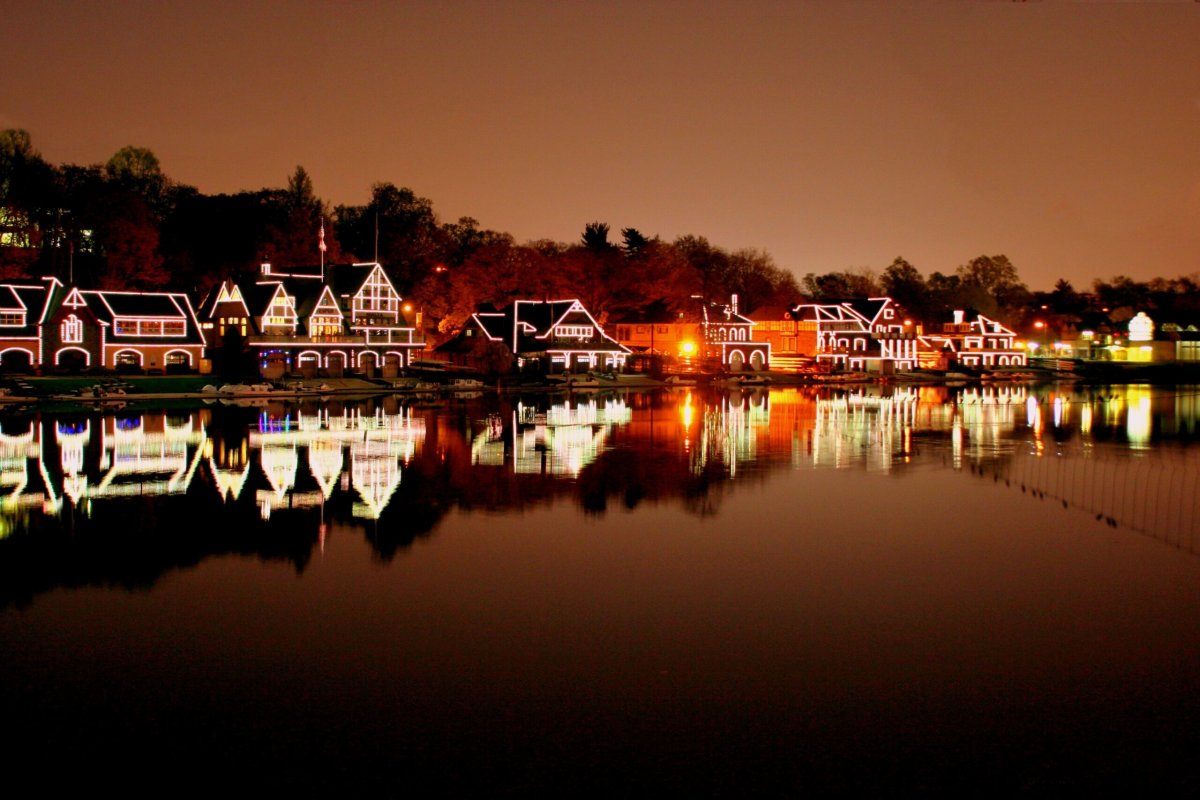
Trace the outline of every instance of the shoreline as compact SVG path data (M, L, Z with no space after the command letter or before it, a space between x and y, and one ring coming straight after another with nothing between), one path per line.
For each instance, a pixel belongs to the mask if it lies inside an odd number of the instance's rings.
M656 379L643 374L604 376L594 374L568 379L556 378L524 383L501 379L489 383L476 379L466 386L430 380L432 376L408 377L385 381L354 378L297 379L281 389L261 380L236 392L203 391L201 387L215 384L211 376L15 376L4 382L13 385L0 395L0 406L70 403L85 406L112 406L146 401L193 400L256 405L269 400L326 400L389 395L418 399L469 399L490 391L502 394L540 393L595 394L614 391L672 389L706 390L767 389L778 387L837 387L871 385L1022 385L1056 383L1091 385L1149 384L1156 385L1200 384L1200 364L1177 362L1153 364L1131 364L1116 362L1082 362L1080 370L1056 371L1033 367L984 373L944 372L909 372L886 375L866 373L800 373L764 372L722 376L674 376L674 381ZM455 377L449 370L442 377Z

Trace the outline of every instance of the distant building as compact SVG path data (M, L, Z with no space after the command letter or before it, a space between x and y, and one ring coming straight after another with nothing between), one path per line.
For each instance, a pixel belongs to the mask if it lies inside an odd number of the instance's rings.
M1025 366L1027 362L1026 350L1017 347L1015 332L997 321L980 314L974 320L966 321L964 311L956 310L952 322L944 323L941 332L922 336L922 366L934 367L940 365L944 368L955 363L972 368L987 368L1011 366Z
M771 344L757 338L755 321L739 313L737 295L733 295L729 304L702 302L688 312L673 318L658 319L635 317L619 321L616 326L617 340L635 353L664 356L705 363L732 371L768 369L771 365Z
M791 312L795 306L781 305L766 306L746 315L754 322L754 337L770 346L771 369L779 371L798 371L811 367L815 360L816 342L815 327L801 323Z
M480 311L474 314L463 331L435 351L460 364L480 366L472 360L480 358L486 344L493 344L505 347L519 368L530 362L541 362L548 372L619 369L624 366L630 350L609 336L578 299L554 301L518 300L501 311Z
M800 304L790 311L797 324L797 339L807 345L810 340L818 363L841 369L877 372L914 369L918 361L918 330L889 296L835 302Z

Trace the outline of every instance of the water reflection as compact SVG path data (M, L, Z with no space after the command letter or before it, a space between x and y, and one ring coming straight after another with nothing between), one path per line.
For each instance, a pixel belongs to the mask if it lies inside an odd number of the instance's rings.
M958 388L871 386L847 390L779 389L706 393L695 390L578 397L489 398L443 406L404 406L394 400L325 406L272 404L262 409L215 408L136 414L39 414L0 418L0 536L0 561L18 570L15 540L51 536L65 526L86 528L99 506L128 502L179 499L173 511L201 521L218 509L246 537L284 513L295 541L284 550L302 568L306 545L324 542L329 519L360 527L384 557L434 529L450 508L513 510L569 496L587 513L604 513L614 500L629 509L643 503L676 502L697 515L719 513L723 493L775 473L847 469L899 475L916 468L944 469L1000 483L1018 493L1074 508L1109 525L1134 529L1193 552L1200 514L1197 450L1193 446L1200 405L1195 387L1168 391L1136 386L1069 389L1001 385ZM205 552L205 528L200 524L188 553ZM126 514L126 525L153 525Z
M401 479L401 467L411 461L425 437L424 419L413 416L411 408L388 414L381 407L368 414L362 408L352 408L335 415L325 408L306 415L302 412L277 416L263 411L249 437L249 448L258 451L262 471L271 488L258 490L257 498L264 520L269 518L273 509L317 506L330 499L336 486L345 476L357 496L352 509L355 517L376 520L390 501ZM316 490L300 491L296 489L301 450L306 451L305 463ZM345 465L348 451L349 470Z

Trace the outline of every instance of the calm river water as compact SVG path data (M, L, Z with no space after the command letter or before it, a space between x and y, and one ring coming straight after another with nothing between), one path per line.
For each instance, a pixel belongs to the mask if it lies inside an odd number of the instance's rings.
M334 403L0 412L0 695L9 782L35 776L41 788L114 786L139 793L194 789L381 790L385 795L688 791L706 795L926 787L990 793L1126 786L1197 789L1200 771L1200 388L1005 386L649 393L469 398L410 404L392 398Z

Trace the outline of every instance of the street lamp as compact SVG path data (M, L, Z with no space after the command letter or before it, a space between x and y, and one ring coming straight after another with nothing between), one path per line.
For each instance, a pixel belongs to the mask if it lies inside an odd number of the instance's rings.
M1033 325L1036 331L1036 336L1037 340L1034 344L1034 350L1044 357L1045 332L1046 324L1043 320L1036 320Z

